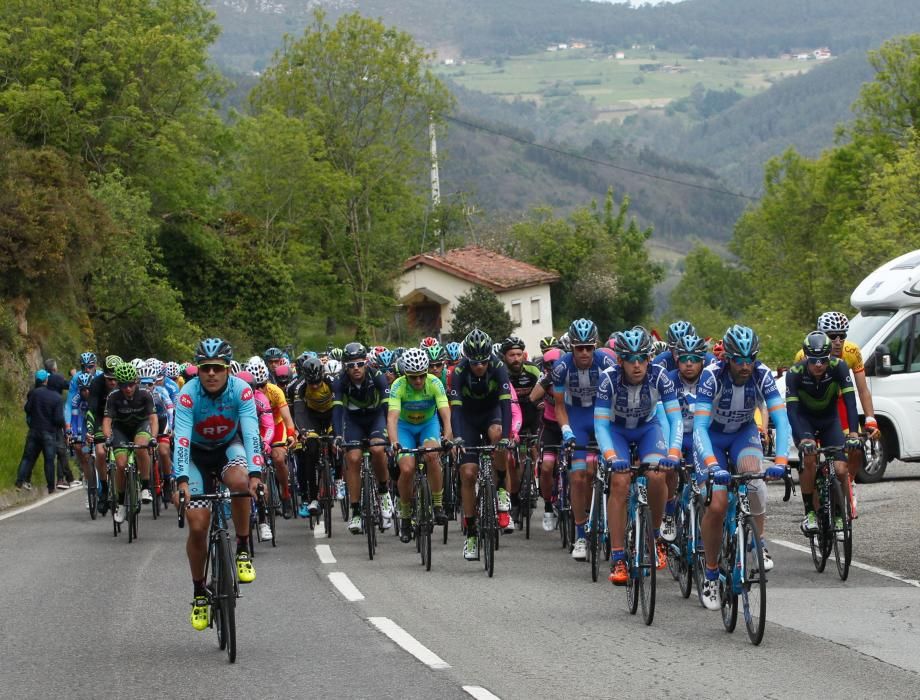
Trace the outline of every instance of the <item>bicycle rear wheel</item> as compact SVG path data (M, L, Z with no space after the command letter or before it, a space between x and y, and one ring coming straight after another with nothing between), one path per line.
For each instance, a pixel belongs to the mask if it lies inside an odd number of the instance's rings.
M374 504L376 484L370 469L364 468L362 471L362 498L361 502L362 506L362 524L364 528L367 540L369 559L373 560L375 554L376 542L376 531L374 514Z
M637 545L635 514L630 508L626 525L624 554L627 565L628 575L626 587L627 599L627 609L631 615L635 615L638 609L639 601L638 587L639 583L639 576L636 565L637 557L636 551Z
M834 534L833 547L838 574L841 580L847 580L852 559L852 532L851 503L845 494L842 484L835 478L832 493L832 512L842 519L842 527L839 531L834 524Z
M591 566L591 574L592 582L598 581L600 557L601 531L603 501L604 493L602 485L596 482L593 489L592 502L589 521L588 544L588 553Z
M431 543L433 528L432 498L429 483L424 473L420 480L418 498L418 518L419 548L422 563L428 572L431 568Z
M649 507L643 506L641 510L640 555L640 577L639 594L642 610L644 623L649 626L654 619L656 596L657 551L654 533L651 522L651 515Z
M751 518L746 518L743 527L743 543L744 560L741 574L742 578L741 599L743 614L749 638L753 645L757 645L761 643L765 629L767 596L766 591L766 574L764 570L763 551Z
M90 467L91 476L85 480L84 486L87 492L87 498L89 514L92 520L96 520L97 510L97 504L98 492L97 477L94 465Z
M733 575L735 559L736 544L734 535L730 538L730 542L726 545L723 535L723 556L720 556L720 583L721 613L724 629L729 633L733 632L736 626L738 610L738 597L733 588Z
M480 549L480 555L483 560L484 569L490 579L494 574L494 562L498 527L497 520L497 512L496 491L494 485L489 481L484 483L480 493L481 500L479 529Z
M226 530L221 530L216 534L212 582L214 601L212 608L216 614L215 625L217 632L219 649L227 651L229 662L235 663L236 655L235 603L236 599L234 568L234 563L228 534Z
M682 598L688 598L692 590L693 578L693 573L691 569L692 555L689 549L689 536L690 532L687 522L689 513L679 504L675 513L676 527L676 539L672 545L676 550L676 560L677 578ZM671 547L669 547L669 562L671 557Z

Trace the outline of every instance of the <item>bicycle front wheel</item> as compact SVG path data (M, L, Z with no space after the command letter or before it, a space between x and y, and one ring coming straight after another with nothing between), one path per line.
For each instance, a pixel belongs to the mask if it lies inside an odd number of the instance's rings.
M741 602L749 639L755 645L759 645L762 640L765 628L767 599L766 592L766 574L764 570L763 551L752 520L748 518L743 525L743 548L744 558L742 571Z
M332 514L334 505L335 485L332 476L331 466L327 461L322 467L320 474L319 494L323 511L323 521L326 537L331 539L332 533Z
M736 626L738 610L738 597L733 588L733 581L736 547L735 536L732 536L727 547L723 536L723 555L719 557L720 581L721 612L724 629L729 633L733 632Z
M599 574L600 556L602 512L603 507L604 491L602 484L595 483L593 489L592 502L589 521L588 544L588 554L591 565L591 574L592 582L597 582Z
M129 543L133 542L138 536L137 532L140 508L137 476L136 472L129 468L126 471L126 491L125 498L127 510Z
M367 540L369 559L372 561L375 555L376 543L376 535L375 512L374 505L376 485L372 472L368 469L364 469L362 479L362 524L364 528Z
M215 614L215 623L218 639L218 645L221 650L226 649L230 663L235 663L236 655L235 603L236 599L234 571L234 563L228 533L224 530L220 530L216 535L213 565L213 589L214 601L211 608Z
M654 533L651 523L651 513L648 507L644 506L641 511L641 530L640 534L641 550L639 578L639 594L644 623L649 626L654 619L656 596L657 551Z
M490 579L494 574L494 562L498 527L497 522L497 504L495 486L490 482L485 482L480 491L481 502L479 530L480 548L480 555L483 561L484 569Z
M627 597L627 608L630 614L635 615L638 609L639 601L638 587L639 583L639 573L637 569L637 529L634 511L630 510L626 526L626 531L624 554L627 563L628 575L626 587Z
M832 511L835 517L833 546L838 574L841 580L847 580L852 559L852 532L851 503L845 494L841 483L835 479L832 494ZM837 517L841 520L839 528L836 522Z
M520 496L520 513L519 515L525 535L525 539L530 539L530 524L532 512L533 499L534 475L533 466L529 452L522 461L523 467L523 473L519 492Z
M277 480L276 472L272 469L269 473L268 480L267 500L266 513L269 526L272 532L272 537L271 541L272 547L277 547L277 512L281 507L281 499L279 487Z
M91 475L84 483L87 493L88 508L91 520L96 520L97 508L98 489L96 472L94 466L90 467Z
M431 492L427 477L423 475L419 482L418 503L418 519L419 549L421 556L421 561L427 571L431 570L431 543L433 528L433 508Z
M672 555L672 547L676 550L673 554L676 560L675 564L680 591L683 598L688 598L692 590L693 574L691 569L692 555L689 544L688 512L679 504L675 513L676 527L676 539L669 549L669 563Z

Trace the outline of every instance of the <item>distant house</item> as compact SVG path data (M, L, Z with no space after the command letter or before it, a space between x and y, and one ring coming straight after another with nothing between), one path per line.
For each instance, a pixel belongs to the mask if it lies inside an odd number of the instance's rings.
M518 326L515 333L524 340L531 354L539 353L539 338L553 334L550 284L559 280L558 275L478 246L468 246L448 251L442 256L435 253L427 253L415 256L405 261L397 289L397 298L406 309L409 326L417 333L437 336L450 330L452 311L458 297L468 292L475 286L483 286L493 291L503 303L512 319Z
M569 47L567 43L559 43L557 46L559 50L567 50Z
M831 58L832 56L830 49L826 47L816 49L813 53L816 60L826 60Z
M554 44L555 45L551 45L546 48L546 51L550 52L554 52L558 51L558 46Z
M455 64L455 59L451 58L445 58L443 62L445 66L450 66Z
M615 59L620 60L622 60L626 58L625 52L621 51L615 53Z
M583 49L587 48L587 44L583 42L573 42L570 47L570 48L575 49Z
M797 61L807 61L811 59L813 55L808 53L800 53L795 56Z

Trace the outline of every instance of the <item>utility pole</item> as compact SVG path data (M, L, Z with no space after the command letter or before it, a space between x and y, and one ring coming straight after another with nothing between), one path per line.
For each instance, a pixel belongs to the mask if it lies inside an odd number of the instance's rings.
M431 187L431 196L433 216L433 230L434 234L439 240L439 248L441 257L445 254L443 233L441 230L439 217L440 197L439 172L438 163L436 133L434 120L432 115L429 120L429 132L431 167L430 175Z

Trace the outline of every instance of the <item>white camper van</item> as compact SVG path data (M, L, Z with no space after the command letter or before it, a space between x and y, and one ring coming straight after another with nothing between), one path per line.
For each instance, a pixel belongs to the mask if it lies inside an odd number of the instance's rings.
M867 379L882 437L878 454L860 474L862 481L880 480L890 460L920 461L920 249L887 262L865 278L851 295L851 305L860 311L851 321L847 338L861 347Z

